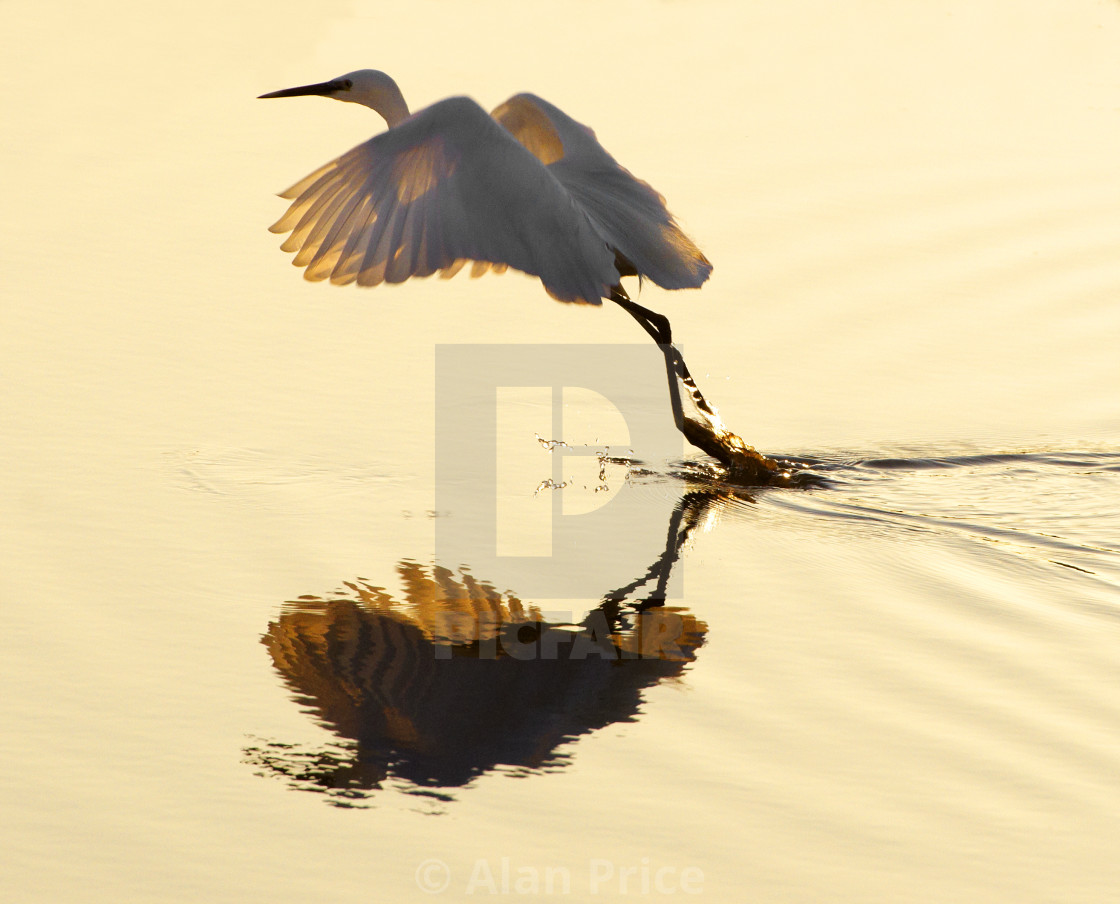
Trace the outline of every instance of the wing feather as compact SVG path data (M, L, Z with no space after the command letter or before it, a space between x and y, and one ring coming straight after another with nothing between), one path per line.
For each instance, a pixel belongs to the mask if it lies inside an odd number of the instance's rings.
M467 262L467 258L458 258L440 270L440 279L448 279L452 278L464 267Z
M280 197L296 199L284 216L270 227L270 231L279 234L290 231L298 223L327 187L337 183L337 161L322 168L284 192L280 192ZM296 196L290 193L306 183L307 187Z
M285 244L294 244L298 251L293 260L293 264L303 267L311 262L328 237L344 222L358 199L347 195L344 191L336 191L325 201L321 198L303 218Z
M359 196L347 196L340 191L343 201L333 217L324 223L325 231L312 242L308 236L309 241L292 262L298 266L306 265L305 278L312 281L320 281L327 278L334 270L348 245L338 239L345 234L355 220L355 216L365 200Z
M431 106L316 170L282 194L293 203L272 228L276 233L291 232L281 247L296 252L294 264L304 267L307 279L364 285L401 282L413 276L454 275L469 259L476 273L512 267L540 278L547 291L559 300L598 303L619 280L614 255L601 231L557 177L472 100L454 97Z
M373 200L367 196L356 196L356 204L347 221L353 220L354 225L346 231L346 235L341 237L333 234L327 238L332 244L341 245L342 249L337 262L330 274L331 282L338 285L346 285L356 281L360 267L373 232L373 225L376 215L373 211ZM346 224L341 223L339 227L340 231Z
M603 238L643 275L666 289L697 288L709 277L712 265L678 225L658 192L624 168L600 145L593 131L543 99L531 94L517 94L493 111L493 117L544 164L593 222Z
M329 206L330 201L342 194L337 188L332 188L318 194L304 206L298 221L283 244L282 249L289 252L299 250L304 244L306 238L319 220L324 208Z
M304 194L321 180L326 181L325 177L338 166L338 161L336 160L323 165L301 180L279 194L280 197L287 199L294 199Z
M367 287L379 284L384 281L384 276L391 257L398 245L409 205L400 204L393 206L387 216L379 217L358 277L358 285Z
M391 284L397 284L405 281L413 275L424 276L419 266L419 249L424 220L424 204L422 199L408 206L398 245L386 270L385 281Z
M444 264L445 255L438 225L438 218L433 210L433 205L430 199L420 202L424 214L423 233L421 239L421 245L418 275L423 276L429 276L439 271Z
M427 277L436 272L436 267L430 262L434 256L431 246L428 219L430 205L422 199L415 204L416 218L413 239L415 243L415 253L413 269L414 274L419 277Z

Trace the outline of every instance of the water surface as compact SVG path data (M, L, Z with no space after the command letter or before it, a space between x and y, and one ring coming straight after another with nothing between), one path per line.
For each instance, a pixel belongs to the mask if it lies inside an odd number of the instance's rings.
M1120 5L1100 2L801 3L579 4L560 10L510 4L195 5L156 13L135 3L12 6L3 61L6 197L0 246L5 286L0 348L5 387L0 473L4 634L0 645L4 899L24 901L414 900L447 881L444 897L524 891L551 900L690 893L712 901L1104 901L1120 893L1112 841L1120 827L1120 453L1120 177ZM697 381L729 425L762 450L799 463L816 479L795 489L734 489L684 447L664 461L567 405L571 435L553 436L552 396L512 387L501 448L503 537L539 545L540 512L560 497L568 514L629 500L640 525L603 538L579 565L598 585L574 598L542 598L474 561L437 561L437 507L435 346L564 344L580 362L594 343L648 345L648 385L665 387L660 353L620 310L563 307L518 274L361 291L304 283L266 230L284 206L273 194L381 127L369 111L315 99L257 103L256 94L369 65L391 72L415 107L456 92L495 106L515 91L532 90L591 125L614 156L657 187L716 268L702 292L641 291L640 302L669 316ZM611 444L615 464L541 447L534 436ZM583 657L478 657L501 649L584 649Z

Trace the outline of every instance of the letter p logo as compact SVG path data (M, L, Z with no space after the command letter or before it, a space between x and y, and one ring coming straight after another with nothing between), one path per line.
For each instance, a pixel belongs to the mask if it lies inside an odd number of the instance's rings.
M674 426L656 347L633 345L441 345L436 347L436 557L449 568L468 567L474 573L532 599L594 599L638 576L665 546L666 520L656 502L640 496L631 484L618 479L597 487L601 456L633 456L656 467L681 456L683 439ZM620 563L632 561L639 570L620 580ZM538 438L563 441L548 456ZM577 473L576 486L563 486Z

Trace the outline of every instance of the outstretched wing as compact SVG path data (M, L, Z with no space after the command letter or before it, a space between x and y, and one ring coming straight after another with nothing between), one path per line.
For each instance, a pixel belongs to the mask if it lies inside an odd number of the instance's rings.
M666 207L664 199L649 184L633 176L600 145L592 131L546 101L531 94L517 94L493 111L493 117L503 126L551 172L595 223L605 239L641 274L666 289L699 287L708 277L713 267L693 242L684 234Z
M383 282L398 283L414 276L454 275L468 259L475 262L473 274L510 267L539 277L550 294L559 300L599 304L619 278L612 251L567 191L543 165L471 99L458 97L438 102L320 168L280 195L294 202L270 231L291 234L282 246L305 271L306 279L369 286Z

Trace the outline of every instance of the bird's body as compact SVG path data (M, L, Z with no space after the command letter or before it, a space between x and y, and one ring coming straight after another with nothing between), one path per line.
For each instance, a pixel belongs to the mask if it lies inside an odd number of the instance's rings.
M271 229L278 233L291 232L282 247L292 253L308 279L369 286L439 273L448 277L473 260L472 275L510 267L540 278L548 293L560 301L600 304L601 298L626 299L619 277L638 274L667 289L700 287L711 271L711 264L677 225L658 192L620 166L587 128L532 94L516 94L490 114L468 97L451 97L411 114L393 79L375 70L361 70L324 83L274 92L263 97L322 95L370 106L384 117L389 128L322 167L281 194L292 202L288 211Z
M281 194L293 203L271 231L290 234L283 245L308 279L369 286L440 273L446 278L473 260L472 275L510 267L538 277L550 295L561 301L598 304L606 297L626 310L660 346L665 357L675 421L689 441L721 461L743 480L771 483L780 468L728 430L700 393L673 343L668 319L631 301L619 282L622 276L643 276L665 289L697 288L708 279L712 266L676 223L658 192L623 168L598 142L593 132L534 94L517 94L489 114L469 97L451 97L412 114L394 80L378 70L359 70L328 82L263 94L262 98L319 95L366 105L384 116L388 129L327 164Z

